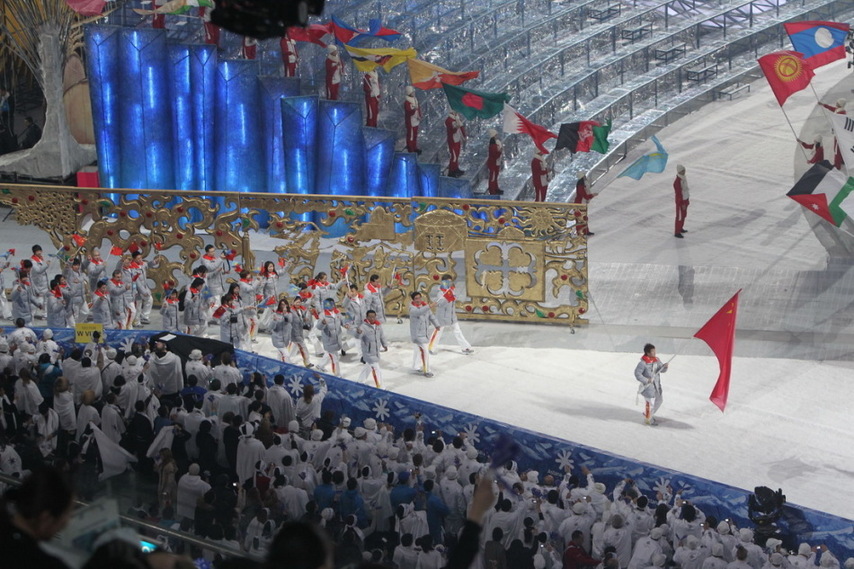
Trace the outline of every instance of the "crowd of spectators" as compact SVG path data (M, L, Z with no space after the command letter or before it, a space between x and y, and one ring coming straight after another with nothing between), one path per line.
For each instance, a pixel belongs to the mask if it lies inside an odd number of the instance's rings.
M429 432L422 422L400 432L369 417L359 425L322 407L328 388L320 374L301 384L296 398L287 390L283 374L270 378L255 372L247 382L228 352L215 363L196 349L185 363L162 342L153 345L126 343L119 350L92 343L64 354L46 329L40 338L22 324L0 342L0 472L13 477L43 476L48 464L51 475L77 480L76 493L89 501L99 492L98 480L121 472L126 464L157 493L140 496L128 514L157 526L181 532L233 552L228 555L169 537L162 548L180 554L159 559L179 567L191 557L220 565L257 563L266 558L268 567L393 567L411 569L472 566L478 569L654 569L673 566L685 569L840 569L840 561L826 548L803 544L790 553L777 538L754 544L754 533L727 520L717 520L664 485L648 496L628 477L609 489L583 465L577 477L568 467L561 477L520 470L512 459L496 466L464 433ZM4 505L5 521L21 531L38 512L18 508L22 490L13 489ZM53 500L44 531L28 533L35 540L46 539L67 517L71 502L63 496ZM324 553L316 563L300 548L320 537ZM102 560L131 550L115 546ZM848 559L844 569L854 569L854 559Z

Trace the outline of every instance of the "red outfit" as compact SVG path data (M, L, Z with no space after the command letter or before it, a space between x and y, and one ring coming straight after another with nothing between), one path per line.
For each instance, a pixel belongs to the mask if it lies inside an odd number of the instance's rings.
M244 35L241 54L244 59L252 60L256 59L257 49L257 45L258 43L256 39Z
M376 127L378 118L380 93L378 77L375 73L365 73L363 77L363 89L365 98L366 110L366 126L371 127Z
M539 156L535 156L531 163L532 173L532 177L535 193L535 201L540 202L544 202L546 198L550 174L550 170L546 164L545 159Z
M806 143L802 141L799 141L802 147L806 149L814 150L812 157L808 161L809 164L815 164L820 162L824 159L824 155L823 146L820 142L816 142L812 144Z
M837 138L834 135L834 157L833 164L835 169L840 169L844 163L842 157ZM846 115L847 113L843 107L839 107L823 103L819 103L825 108L836 114Z
M447 143L449 154L449 158L448 171L449 175L461 174L459 166L459 160L462 142L466 137L466 131L461 121L455 114L451 114L445 120Z
M586 567L594 567L598 565L600 561L589 556L582 547L574 543L571 542L563 554L563 569L582 569Z
M417 99L414 94L405 98L404 106L406 129L406 147L408 152L418 152L417 140L421 116L420 106Z
M213 8L203 7L199 7L199 16L203 19L205 35L205 43L211 45L215 45L219 48L220 31L220 27L214 24L210 20L210 13Z
M592 193L588 190L586 177L583 177L577 180L576 188L575 203L580 204L588 204L594 197ZM588 219L588 215L584 215L579 221L577 225L577 231L579 235L587 235L589 232Z
M280 43L281 55L284 66L284 73L285 77L295 77L297 73L297 68L298 56L295 41L291 39L286 35L281 39Z
M498 177L501 169L502 143L495 138L490 139L488 154L487 167L489 176L488 181L488 193L491 195L498 195L501 191L498 184Z
M342 68L342 63L337 54L328 54L325 62L326 76L326 95L328 100L338 100L341 82Z
M677 175L674 181L675 199L676 214L675 227L675 235L680 235L683 231L684 223L687 213L689 202L687 191L683 192L683 179ZM685 182L685 186L687 187L687 182Z

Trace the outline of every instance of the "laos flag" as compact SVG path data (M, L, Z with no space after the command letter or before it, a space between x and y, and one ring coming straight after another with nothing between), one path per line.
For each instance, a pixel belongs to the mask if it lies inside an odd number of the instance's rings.
M850 27L847 23L820 21L804 21L783 24L795 50L801 53L814 69L845 57L845 43Z

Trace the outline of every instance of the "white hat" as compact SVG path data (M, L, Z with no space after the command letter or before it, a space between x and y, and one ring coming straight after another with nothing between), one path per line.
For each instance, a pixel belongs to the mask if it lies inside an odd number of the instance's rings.
M105 356L107 359L114 360L117 355L117 351L113 348L108 348L105 352Z
M739 537L741 541L747 543L752 542L753 538L753 531L747 528L743 528L739 530Z
M446 478L450 480L454 480L458 478L458 471L456 467L452 465L446 469L445 474Z
M357 439L361 438L366 436L367 432L366 428L360 427L356 427L354 430L353 436Z
M54 334L52 330L48 328L43 331L42 335L45 340L53 338Z
M202 353L200 349L194 349L190 352L189 357L189 359L194 360L201 360L202 358Z
M844 98L841 98L836 101L836 106L842 109L843 107L844 109L848 101Z
M820 562L820 566L826 568L832 567L838 563L834 556L828 551L826 551L822 554Z
M666 556L661 553L657 553L652 556L652 562L654 566L659 567L663 567L666 561Z
M478 452L476 448L472 446L469 446L466 451L466 455L470 460L474 460L478 457Z
M595 484L594 482L594 488L596 492L600 494L604 494L606 490L606 488L605 484L600 482L596 482Z
M798 548L798 554L803 556L807 556L808 557L811 553L812 552L811 547L808 543L801 543Z
M321 441L323 436L323 431L319 429L315 429L311 431L310 438L313 441Z
M686 539L686 545L689 549L694 550L698 548L699 542L698 538L694 535L688 535Z
M711 548L711 552L712 556L719 557L723 557L723 545L720 543L713 543Z
M375 419L369 417L369 418L365 419L363 423L365 429L369 430L367 431L372 431L376 429L377 425L377 423Z
M681 164L677 164L676 169L677 173L681 175L685 173L685 166Z
M490 128L489 130L488 128L487 134L491 137L496 137L498 133L496 130L497 129Z
M132 355L131 355L126 358L128 365L132 366L136 365L138 360L136 356Z
M295 420L293 420L288 423L288 432L291 433L295 433L299 431L300 425L299 427L299 422Z
M770 551L776 551L777 547L782 544L782 541L774 538L768 538L765 544L766 548Z
M776 553L772 553L769 559L770 564L776 566L780 566L783 562L783 557L780 553L774 552Z
M406 95L410 95L414 94L415 90L414 87L410 86L405 87L405 91Z
M654 527L650 532L649 537L654 540L659 540L662 536L662 530L658 527Z
M716 530L717 528L718 533L725 535L729 534L731 530L729 523L726 521L721 521L717 526Z
M582 501L577 501L572 506L572 511L577 515L581 515L587 512L588 508L587 503Z
M30 354L34 354L36 352L36 348L34 345L30 344L26 344L26 352Z
M585 171L581 170L577 172L577 178L579 179L583 178L587 175Z
M200 471L200 468L198 464L194 463L189 466L188 473L191 475L199 475Z
M8 353L9 349L9 345L7 341L5 340L0 340L0 353Z
M241 434L247 437L252 436L255 431L255 426L250 422L246 422L241 425L240 430Z
M845 569L854 569L854 557L850 557L845 560L844 565L843 565Z
M341 421L341 425L345 428L347 428L349 427L351 423L351 419L348 417L344 417Z
M337 53L338 49L337 48L334 44L330 44L328 45L327 46L327 52L331 54L332 53Z

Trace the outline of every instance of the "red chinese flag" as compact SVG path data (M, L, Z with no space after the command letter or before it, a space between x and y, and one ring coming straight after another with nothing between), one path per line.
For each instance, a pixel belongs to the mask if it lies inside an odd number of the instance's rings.
M218 319L222 317L225 313L227 309L226 307L221 305L221 306L217 308L215 312L212 315L213 317Z
M123 250L121 247L117 246L112 246L112 247L110 251L110 255L115 256L122 256L123 254Z
M85 243L86 242L85 238L76 233L71 236L71 237L74 242L78 247L82 247Z
M720 373L709 399L723 412L727 402L730 380L731 367L735 335L739 290L731 299L724 304L721 309L693 336L706 342L718 359L720 368Z
M278 266L284 268L286 264L286 259L283 257L279 257L278 260Z
M805 60L802 53L791 51L777 51L764 56L758 59L759 64L774 93L778 103L782 106L789 96L794 93L806 88L810 83L814 75L812 65Z

